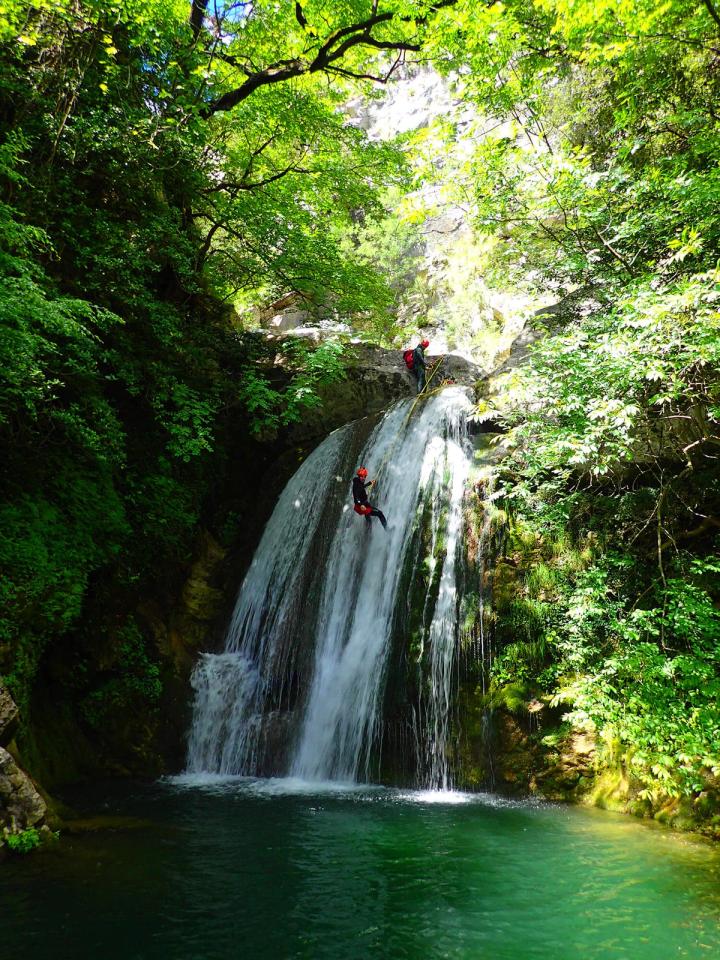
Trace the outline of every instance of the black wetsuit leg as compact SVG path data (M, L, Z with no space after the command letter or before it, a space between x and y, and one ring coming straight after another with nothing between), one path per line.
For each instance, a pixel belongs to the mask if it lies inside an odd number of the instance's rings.
M366 521L370 524L370 517L374 516L378 518L383 528L387 528L387 521L384 514L378 509L370 504L371 508L371 513L366 515Z

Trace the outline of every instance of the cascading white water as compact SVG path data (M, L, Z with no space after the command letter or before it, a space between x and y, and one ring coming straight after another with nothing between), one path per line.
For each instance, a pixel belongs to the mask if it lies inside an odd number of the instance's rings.
M355 780L359 774L367 778L370 753L379 720L379 700L397 602L397 590L405 553L414 532L418 508L429 493L437 518L443 508L449 509L452 542L444 566L444 591L432 639L439 651L445 643L452 646L457 635L454 570L456 548L460 528L462 494L470 460L460 440L470 403L465 391L455 387L428 401L417 418L407 423L406 404L393 409L380 424L361 457L373 477L378 471L378 488L390 525L387 532L375 526L368 541L368 530L349 513L340 524L328 560L328 577L319 617L314 679L292 768L293 775L310 780ZM439 492L445 471L450 471L452 495L450 503L443 503ZM439 700L449 699L449 678L437 671L438 679L444 688ZM438 653L438 660L451 660L452 654Z
M195 693L187 763L188 772L207 772L230 774L255 772L258 738L270 690L279 671L278 657L284 648L283 641L294 626L292 614L298 603L298 585L309 547L316 532L351 434L351 427L344 427L332 433L304 462L286 486L267 525L240 590L226 638L225 651L220 655L204 654L193 671L192 682Z
M450 727L453 667L457 651L459 604L456 569L462 529L462 506L470 465L466 444L465 423L461 420L454 424L435 459L432 481L435 501L441 500L433 513L438 516L444 503L447 514L444 557L437 598L428 635L430 651L430 694L427 712L425 741L430 759L429 779L426 786L447 790L451 787L448 748ZM445 483L441 471L450 474Z
M351 510L347 473L347 501L329 521L336 530L320 571L322 587L315 603L298 602L298 571L306 568L321 512L329 510L327 496L342 462L342 450L352 439L352 425L330 436L306 461L287 485L269 522L239 595L223 654L203 656L194 673L195 703L188 755L189 773L254 774L258 769L257 756L263 729L283 698L273 689L292 641L303 629L312 628L315 649L312 679L291 710L285 710L287 738L296 730L294 754L286 772L303 779L352 781L369 777L370 755L380 727L383 684L398 607L398 590L410 544L416 541L421 515L430 508L433 539L444 544L439 591L425 599L430 626L424 642L429 645L431 692L424 710L427 720L421 748L432 787L449 785L447 750L452 671L458 635L456 563L461 538L463 493L471 460L466 445L465 418L471 406L466 390L454 386L427 400L413 412L411 400L395 405L378 424L358 459L378 481L370 496L388 516L387 532L375 518L369 524Z

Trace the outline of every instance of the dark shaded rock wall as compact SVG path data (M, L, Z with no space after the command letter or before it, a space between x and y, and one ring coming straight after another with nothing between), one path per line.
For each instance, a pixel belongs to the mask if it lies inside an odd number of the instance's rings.
M394 401L415 394L415 381L405 367L401 352L362 345L348 347L345 378L322 389L320 406L307 410L301 422L262 438L252 438L242 417L228 417L217 447L227 453L217 457L214 480L201 507L192 556L158 563L156 582L137 591L114 582L112 569L105 571L89 598L81 623L68 635L47 647L27 709L15 720L20 762L46 789L96 776L154 776L183 769L191 694L188 677L199 651L219 649L243 577L265 525L288 478L330 431L353 420L375 417ZM440 375L471 383L480 372L461 358L448 358Z

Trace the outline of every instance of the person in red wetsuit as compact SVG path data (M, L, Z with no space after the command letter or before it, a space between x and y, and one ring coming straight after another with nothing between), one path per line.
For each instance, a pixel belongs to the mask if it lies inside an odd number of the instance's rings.
M382 524L383 528L387 528L387 521L383 513L375 507L369 503L367 488L373 486L375 481L366 481L368 473L366 468L360 466L352 482L352 489L355 512L364 517L369 525L372 515L378 518Z
M404 351L403 358L408 369L414 376L417 382L417 394L423 392L426 384L426 376L427 364L424 351L430 346L428 339L423 339L415 348Z

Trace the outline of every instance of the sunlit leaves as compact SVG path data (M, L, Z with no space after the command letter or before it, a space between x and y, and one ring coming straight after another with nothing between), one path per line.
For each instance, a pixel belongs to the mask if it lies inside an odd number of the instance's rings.
M516 414L523 420L518 429L527 440L528 455L540 469L550 464L602 476L626 460L653 455L652 431L666 418L686 416L689 409L707 405L716 394L716 371L720 365L720 316L713 306L719 290L716 276L700 276L681 286L657 293L649 288L633 288L613 312L599 312L561 334L546 339L535 349L533 363L523 375ZM671 433L664 435L665 455L683 459L681 440ZM710 438L712 429L698 421L695 425L700 443Z

